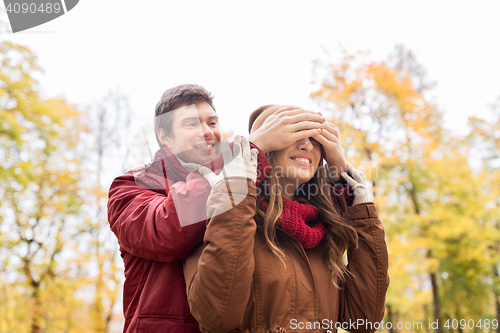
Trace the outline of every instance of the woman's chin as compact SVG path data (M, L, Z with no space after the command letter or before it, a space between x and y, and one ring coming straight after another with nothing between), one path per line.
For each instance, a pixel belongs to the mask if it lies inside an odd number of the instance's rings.
M301 185L311 180L314 176L306 172L302 173L299 173L298 177L297 177L300 184Z

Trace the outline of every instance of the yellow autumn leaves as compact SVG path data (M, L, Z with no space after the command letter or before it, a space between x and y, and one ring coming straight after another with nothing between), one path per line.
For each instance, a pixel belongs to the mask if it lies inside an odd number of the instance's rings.
M498 185L500 142L499 122L488 123L477 117L469 119L472 129L469 136L458 137L443 127L442 112L429 100L431 83L412 52L402 46L396 46L395 51L382 61L372 61L366 52L352 54L345 51L341 60L315 61L316 82L320 87L310 95L325 109L331 111L332 121L340 130L347 159L361 168L373 184L375 200L385 226L390 256L391 283L387 297L386 317L393 321L426 323L430 320L495 318L499 316L495 303L499 301L498 282L498 265L500 261L500 189ZM498 121L499 106L491 108Z

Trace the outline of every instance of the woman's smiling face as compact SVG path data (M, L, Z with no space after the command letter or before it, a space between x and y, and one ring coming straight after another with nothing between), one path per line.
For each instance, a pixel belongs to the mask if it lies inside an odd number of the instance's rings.
M321 146L318 142L311 138L307 138L297 141L288 147L278 151L273 152L274 165L273 170L282 187L282 196L286 198L292 198L297 188L302 184L310 180L315 174L321 158Z

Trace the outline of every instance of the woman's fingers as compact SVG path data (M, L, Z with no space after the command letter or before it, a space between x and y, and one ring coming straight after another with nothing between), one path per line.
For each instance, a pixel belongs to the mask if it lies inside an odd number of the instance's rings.
M320 134L322 135L328 140L337 144L341 144L340 143L338 136L333 133L329 131L325 129L322 130Z
M247 176L247 178L249 178L256 182L257 176L258 153L258 150L254 148L255 149L251 149L249 153L250 153L249 159L245 159L245 165Z
M336 145L340 146L340 142L338 138L334 135L332 133L328 132L323 129L321 132L314 136L313 137L315 140L322 144L324 149L325 148L328 152L329 148L334 147L331 145Z
M323 135L322 131L314 136L312 136L312 138L319 142L324 148L326 144L327 145L331 142Z
M348 166L349 173L354 177L354 179L347 174L346 172L342 172L341 175L347 182L355 192L353 193L357 196L363 195L366 191L366 187L364 182L358 180L360 176L358 171L353 168L347 160L346 163Z
M250 147L248 137L243 137L241 140L242 151L242 155L244 159L248 159L251 157L250 152Z
M362 173L354 168L347 160L346 163L350 174L351 174L355 181L356 181L359 183L365 184L364 183L364 175L362 175Z
M332 134L333 135L338 139L339 139L339 132L334 126L334 125L329 122L325 122L325 131Z
M220 147L224 163L224 165L225 165L229 163L233 160L233 153L234 152L232 151L239 152L240 147L237 144L233 143L233 150L231 150L229 143L223 142L220 145Z
M358 183L353 179L345 172L342 172L341 175L347 182L351 187L355 187L353 186L358 185Z
M212 187L214 186L218 179L218 176L214 174L211 170L206 167L200 167L198 171L207 181Z
M257 149L253 148L252 150L251 148L251 159L250 157L251 162L257 164L259 151Z
M356 179L357 177L356 178L357 173L353 166L351 165L349 161L346 161L346 163L348 170L349 174L357 181Z

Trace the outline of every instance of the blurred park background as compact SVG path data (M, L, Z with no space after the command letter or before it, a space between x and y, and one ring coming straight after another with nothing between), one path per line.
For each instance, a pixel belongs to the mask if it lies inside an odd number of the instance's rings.
M226 137L234 133L246 134L248 116L252 110L267 103L292 104L322 112L338 128L347 159L367 176L385 229L390 255L390 284L386 304L386 322L422 323L422 328L380 329L385 332L500 332L492 323L500 318L500 60L498 5L488 2L472 5L449 3L435 5L429 2L400 5L396 2L338 4L314 3L303 5L284 2L241 8L228 2L214 10L209 3L162 8L165 12L151 13L155 8L135 8L132 2L123 1L105 5L89 0L56 21L13 36L4 12L0 14L0 331L5 332L122 332L121 292L124 276L116 239L109 229L106 215L107 191L114 177L150 161L148 148L153 152L158 148L151 130L155 105L164 90L181 83L199 83L212 92ZM439 319L440 329L429 328L428 323Z

